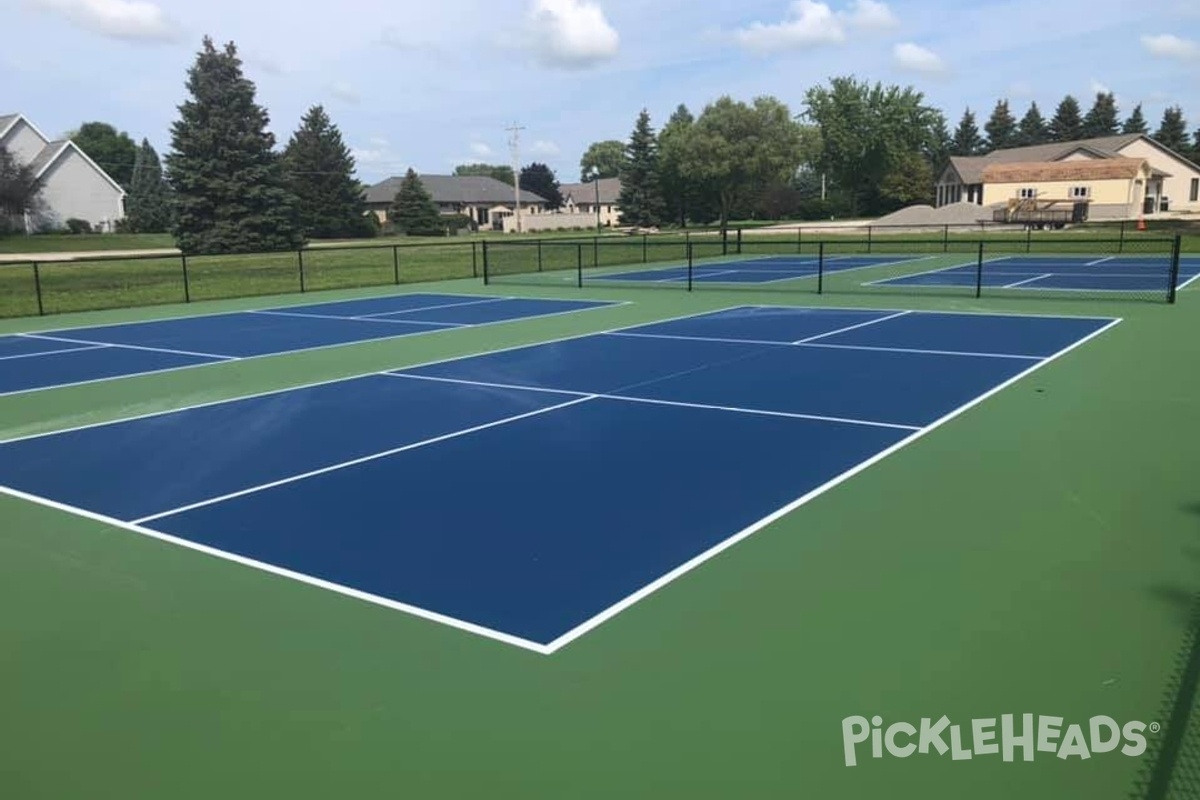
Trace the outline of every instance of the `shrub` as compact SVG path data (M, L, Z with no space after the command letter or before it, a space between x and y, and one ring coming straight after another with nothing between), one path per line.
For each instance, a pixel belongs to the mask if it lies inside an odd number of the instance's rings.
M77 218L69 218L66 222L66 226L69 233L74 234L88 234L93 232L91 224L85 220Z

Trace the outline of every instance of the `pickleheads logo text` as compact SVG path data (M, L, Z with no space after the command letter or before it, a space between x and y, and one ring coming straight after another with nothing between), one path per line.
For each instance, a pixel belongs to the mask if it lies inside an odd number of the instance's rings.
M859 746L869 741L870 756L879 760L885 753L898 758L906 758L915 754L947 756L956 761L969 760L975 757L1000 755L1005 762L1015 761L1018 751L1024 761L1033 761L1038 753L1052 754L1063 761L1074 757L1084 761L1097 754L1118 752L1129 757L1141 756L1147 749L1146 733L1155 734L1161 730L1159 724L1130 721L1122 725L1108 716L1093 716L1086 723L1065 725L1063 717L1008 714L996 719L973 719L961 726L943 715L940 719L922 718L917 725L902 721L891 723L885 729L882 717L849 716L841 722L846 767L856 766L860 757Z

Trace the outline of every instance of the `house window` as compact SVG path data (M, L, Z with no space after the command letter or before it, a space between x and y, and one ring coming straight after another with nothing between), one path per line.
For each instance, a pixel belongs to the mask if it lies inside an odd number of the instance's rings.
M1018 197L1022 199L1034 199L1037 195L1037 190L1034 188L1021 188L1018 192Z
M1192 178L1190 184L1190 202L1196 202L1200 197L1200 178Z
M1070 193L1070 197L1073 199L1085 199L1090 197L1090 186L1076 186L1071 188Z

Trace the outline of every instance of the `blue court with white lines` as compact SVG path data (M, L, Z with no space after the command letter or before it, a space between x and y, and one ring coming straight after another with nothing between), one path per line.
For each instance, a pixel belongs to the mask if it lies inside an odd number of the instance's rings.
M765 284L816 277L821 269L819 257L815 254L810 256L796 255L749 256L733 257L727 260L693 265L690 270L692 282L712 283ZM689 267L685 265L670 265L660 267L640 268L588 276L588 280L601 281L631 281L641 283L686 283L689 279ZM823 271L829 273L928 260L929 256L900 256L830 255L825 257Z
M301 582L544 654L551 654L762 527L1119 323L1119 319L887 310L743 306L0 442L0 491ZM262 346L237 346L236 329L223 322L225 353L259 352ZM312 319L256 313L249 321ZM366 304L357 314L394 313Z
M983 287L1012 289L1069 291L1166 292L1170 283L1170 257L1128 256L1063 255L1055 256L1018 254L985 258L980 277L977 259L966 259L960 264L868 283L880 286L973 287L980 283ZM1176 287L1181 288L1200 276L1200 257L1182 257Z
M263 356L567 313L614 305L607 302L426 293L409 294L128 323L14 334L0 336L0 396L15 393Z

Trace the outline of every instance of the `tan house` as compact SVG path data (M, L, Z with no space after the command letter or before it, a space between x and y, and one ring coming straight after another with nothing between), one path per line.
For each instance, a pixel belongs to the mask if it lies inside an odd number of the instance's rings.
M1043 200L1057 199L1085 204L1088 219L1113 219L1179 213L1200 213L1200 166L1140 133L1123 135L999 150L981 157L952 157L936 184L936 206L964 202L999 208L1012 199L1030 199L1034 193ZM1118 161L1111 171L1099 167L1071 173L1066 165ZM1050 171L1030 173L1036 164ZM1015 173L998 169L1006 166L1015 168ZM1033 176L1047 180L1032 181ZM1014 180L1014 174L1025 176Z
M96 231L113 232L118 220L124 217L125 190L72 141L65 139L52 141L21 114L0 115L0 143L19 164L31 166L35 177L40 183L42 207L37 215L26 214L23 224L27 232L60 228L70 219L86 220Z
M511 217L510 226L515 220L517 202L514 187L488 176L419 175L421 182L443 215L461 214L467 217L480 229L505 230L505 218ZM404 179L401 175L387 179L366 189L366 202L368 209L375 213L381 222L386 222L388 211ZM523 218L545 214L547 199L526 190L520 190L521 214Z
M560 185L560 192L563 198L562 213L588 215L595 218L599 206L599 224L603 227L615 227L620 224L619 198L621 189L620 179L615 177L598 179L591 182L566 184Z

